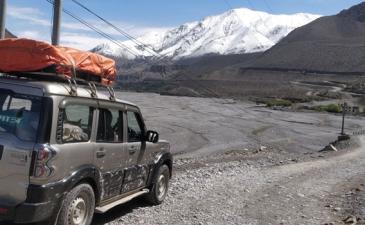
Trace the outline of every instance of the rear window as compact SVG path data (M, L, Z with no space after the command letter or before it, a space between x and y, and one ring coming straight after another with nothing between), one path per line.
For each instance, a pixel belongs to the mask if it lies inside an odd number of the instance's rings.
M24 141L36 141L38 127L39 125L40 113L42 98L37 96L18 94L8 91L1 89L0 90L0 132L9 133L14 135L20 139Z

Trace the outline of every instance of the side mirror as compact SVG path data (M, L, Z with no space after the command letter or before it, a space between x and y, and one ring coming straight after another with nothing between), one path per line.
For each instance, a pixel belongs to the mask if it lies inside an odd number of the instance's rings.
M149 130L149 131L146 132L146 136L145 140L148 142L157 143L159 140L159 136L158 132Z

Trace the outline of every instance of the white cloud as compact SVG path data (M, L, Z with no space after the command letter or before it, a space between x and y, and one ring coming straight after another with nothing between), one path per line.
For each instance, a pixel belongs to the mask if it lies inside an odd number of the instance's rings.
M127 32L131 34L132 36L136 37L140 36L145 35L148 33L153 32L165 32L171 29L174 29L171 27L154 27L142 26L138 26L134 25L134 26L127 30Z
M171 29L171 27L155 27L145 26L141 25L141 26L128 23L115 21L111 21L112 24L121 30L125 32L134 37L137 37L143 35L152 31L159 31L163 32L169 30L167 29ZM116 36L120 36L120 38L126 37L118 31L112 27L101 21L91 20L87 20L88 23L93 26L109 35ZM82 24L78 22L65 22L62 24L62 28L66 30L82 31L95 32L92 30L83 24Z
M76 22L63 22L61 25L63 29L71 30L82 31L90 31L91 29L84 25L80 23Z
M15 27L11 32L14 32L18 37L22 37L41 40L45 41L49 41L51 34L51 29L50 31L51 23L50 18L46 19L47 16L37 8L10 6L8 6L7 14L10 19L21 20L23 24L32 28L28 30L19 30ZM85 50L89 50L100 44L110 42L110 41L96 33L86 26L76 21L70 21L68 17L61 25L62 31L60 39L63 45L77 48ZM110 21L117 27L118 27L132 36L136 38L151 32L164 32L171 27L153 27L142 25L138 25L120 21ZM84 18L88 23L111 36L121 42L128 40L125 36L103 22L95 19ZM44 35L46 31L47 35Z
M33 39L37 39L39 40L44 38L39 31L31 30L27 30L29 31L23 31L18 34L18 37Z
M30 22L31 23L44 26L51 26L51 22L48 20L42 18L43 13L38 9L37 8L23 7L19 7L9 6L7 10L7 15L16 19L25 20Z
M100 37L96 37L80 33L63 33L60 41L62 45L79 49L85 50L89 50L95 47L100 44L108 42L109 41L104 38Z
M84 25L75 23L73 24L68 23L64 28L67 28L65 32L62 32L61 41L63 45L81 49L85 50L89 50L95 47L100 44L107 43L111 43L117 47L117 46L107 39L103 37L86 27L81 27ZM129 29L128 33L134 37L137 38L143 35L145 35L151 32L164 32L171 28L165 27L155 27L139 26L129 25ZM116 31L112 27L107 28L100 23L96 22L92 24L94 26L111 36L118 41L121 42L128 40L127 38Z

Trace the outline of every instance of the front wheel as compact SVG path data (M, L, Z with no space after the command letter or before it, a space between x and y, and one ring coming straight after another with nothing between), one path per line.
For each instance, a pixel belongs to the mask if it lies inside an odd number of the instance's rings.
M164 165L159 168L157 173L153 181L153 185L149 193L147 194L146 199L148 202L154 205L158 205L162 203L166 197L168 191L170 175L170 171L168 165Z
M94 192L92 188L89 184L80 184L71 190L65 197L59 213L57 217L56 225L89 225L91 224L95 208L95 197Z

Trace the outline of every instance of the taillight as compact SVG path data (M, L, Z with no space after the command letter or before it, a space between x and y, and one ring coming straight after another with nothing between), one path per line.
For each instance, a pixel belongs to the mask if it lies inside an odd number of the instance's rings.
M9 210L6 208L1 208L0 206L0 214L7 214Z
M53 168L48 165L48 162L55 156L56 152L48 145L40 145L35 148L35 150L36 156L34 162L33 178L44 178L48 177L52 174L53 170Z

